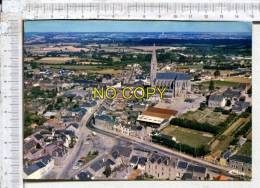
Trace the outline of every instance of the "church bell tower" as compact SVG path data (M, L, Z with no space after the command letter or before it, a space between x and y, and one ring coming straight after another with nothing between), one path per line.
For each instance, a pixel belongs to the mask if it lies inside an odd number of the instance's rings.
M152 52L151 65L150 78L151 82L151 86L155 86L155 82L157 71L157 63L156 52L155 45L154 43Z

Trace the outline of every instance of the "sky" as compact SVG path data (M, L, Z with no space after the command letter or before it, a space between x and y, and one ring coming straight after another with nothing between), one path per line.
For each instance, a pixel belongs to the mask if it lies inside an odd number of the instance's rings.
M50 20L46 21L25 21L24 26L24 31L27 32L252 32L252 27L251 23L247 22L200 22L178 21L120 21L90 20Z

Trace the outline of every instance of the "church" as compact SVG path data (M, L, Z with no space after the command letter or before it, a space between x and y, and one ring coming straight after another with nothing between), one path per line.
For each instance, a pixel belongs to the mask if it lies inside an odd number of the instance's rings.
M186 96L191 90L191 76L185 73L179 72L157 72L157 61L155 45L154 44L152 52L151 65L150 78L152 87L158 87L162 88L167 87L167 90L168 96L173 98L178 97L186 97Z

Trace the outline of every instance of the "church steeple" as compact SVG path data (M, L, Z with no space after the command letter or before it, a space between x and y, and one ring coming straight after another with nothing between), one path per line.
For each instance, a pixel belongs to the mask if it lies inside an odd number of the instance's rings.
M157 65L156 50L155 45L154 43L152 52L151 65L151 69L150 73L151 85L154 86L154 82L156 78L157 70Z

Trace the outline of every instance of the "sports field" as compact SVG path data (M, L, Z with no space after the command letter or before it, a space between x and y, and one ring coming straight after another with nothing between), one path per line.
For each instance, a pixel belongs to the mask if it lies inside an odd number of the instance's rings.
M176 138L176 141L183 144L189 145L193 147L197 147L199 146L208 144L209 142L213 137L213 135L211 134L199 131L186 128L184 128L172 125L170 125L166 127L160 132L162 133Z

